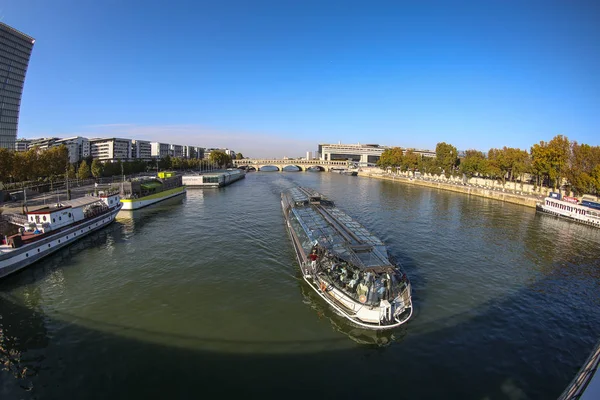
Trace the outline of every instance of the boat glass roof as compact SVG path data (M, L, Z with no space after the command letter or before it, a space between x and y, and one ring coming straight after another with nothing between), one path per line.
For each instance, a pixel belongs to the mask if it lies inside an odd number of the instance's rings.
M293 212L311 240L330 250L340 257L364 268L388 266L392 264L387 256L387 250L383 242L368 231L361 225L318 193L313 191L299 188L293 188L288 190L287 194L291 199L294 205ZM314 206L309 203L309 197L320 196L325 202L319 206Z

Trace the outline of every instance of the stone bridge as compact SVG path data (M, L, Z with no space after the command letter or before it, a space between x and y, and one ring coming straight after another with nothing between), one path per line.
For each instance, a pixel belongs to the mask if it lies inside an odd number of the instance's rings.
M259 170L263 167L270 166L275 166L281 171L288 166L293 166L298 168L302 171L305 171L310 168L317 168L323 171L329 171L335 168L348 168L348 161L332 161L320 160L290 159L253 159L245 158L247 159L236 160L232 160L232 163L237 167L253 167L257 170Z

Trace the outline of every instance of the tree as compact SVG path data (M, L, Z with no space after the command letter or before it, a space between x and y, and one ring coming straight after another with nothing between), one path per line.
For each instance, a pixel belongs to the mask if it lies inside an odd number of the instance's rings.
M219 165L220 167L224 167L231 163L231 156L230 156L224 152L216 150L212 151L211 150L210 156L209 158L212 163L215 164Z
M402 165L403 152L400 147L396 147L384 150L377 163L380 168L384 169L388 167L398 167Z
M71 179L75 178L77 174L76 173L75 168L73 164L69 163L68 168L67 166L67 171L66 176L67 174L67 179Z
M163 170L166 170L171 168L172 166L172 161L170 156L168 155L167 155L159 160L159 168Z
M91 173L93 177L97 179L98 178L102 176L103 168L103 166L101 162L97 159L93 159L92 163L91 164Z
M243 157L242 153L236 153L236 160L240 160L244 159L244 155Z
M402 160L401 165L404 169L413 171L418 167L419 157L413 150L406 150L402 158Z
M570 155L570 144L568 138L561 135L556 135L548 144L550 165L549 176L552 180L554 184L554 188L558 187L560 189L562 183L562 179L565 175L567 171L567 168Z
M487 160L485 155L483 152L475 150L467 150L465 153L465 157L461 160L459 170L460 172L470 178L478 174L483 175L487 173Z
M12 175L13 169L13 161L15 153L5 148L0 148L0 181L4 182L9 180Z
M89 178L91 174L90 169L86 161L84 160L83 160L80 165L78 171L78 178L82 180L88 179Z
M456 167L458 162L458 154L457 149L453 146L444 142L436 144L436 157L439 168L440 166L448 178L453 171L454 167Z

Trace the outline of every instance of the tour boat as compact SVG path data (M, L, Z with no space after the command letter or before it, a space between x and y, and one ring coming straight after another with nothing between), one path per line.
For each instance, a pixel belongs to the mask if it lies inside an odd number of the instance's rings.
M173 172L159 172L157 177L135 179L125 182L121 186L121 203L123 203L123 210L134 210L177 196L182 195L186 193L186 186L182 184L182 177L177 175Z
M580 202L578 198L564 196L563 198L557 193L551 193L550 196L545 198L543 202L538 202L535 207L538 211L573 220L591 226L600 227L600 204L596 202L584 199Z
M291 238L304 279L312 289L336 311L356 325L369 329L390 329L401 325L410 319L413 311L410 282L399 266L390 260L385 244L345 213L335 206L333 202L321 194L309 188L295 187L282 192L281 201L287 228Z
M111 223L123 205L119 201L119 192L107 193L101 192L100 194L63 202L28 212L24 215L16 214L11 216L12 223L20 226L18 234L6 237L2 241L0 248L0 278L22 269L87 235L100 229Z

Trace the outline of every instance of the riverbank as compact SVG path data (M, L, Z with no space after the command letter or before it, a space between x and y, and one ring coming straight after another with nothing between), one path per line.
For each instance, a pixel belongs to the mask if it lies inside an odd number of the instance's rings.
M495 189L477 187L473 186L414 178L405 177L400 175L388 174L384 173L380 174L375 174L371 172L360 171L357 175L373 178L427 187L440 189L487 198L493 199L535 208L537 201L541 200L544 196L537 196L517 194Z

